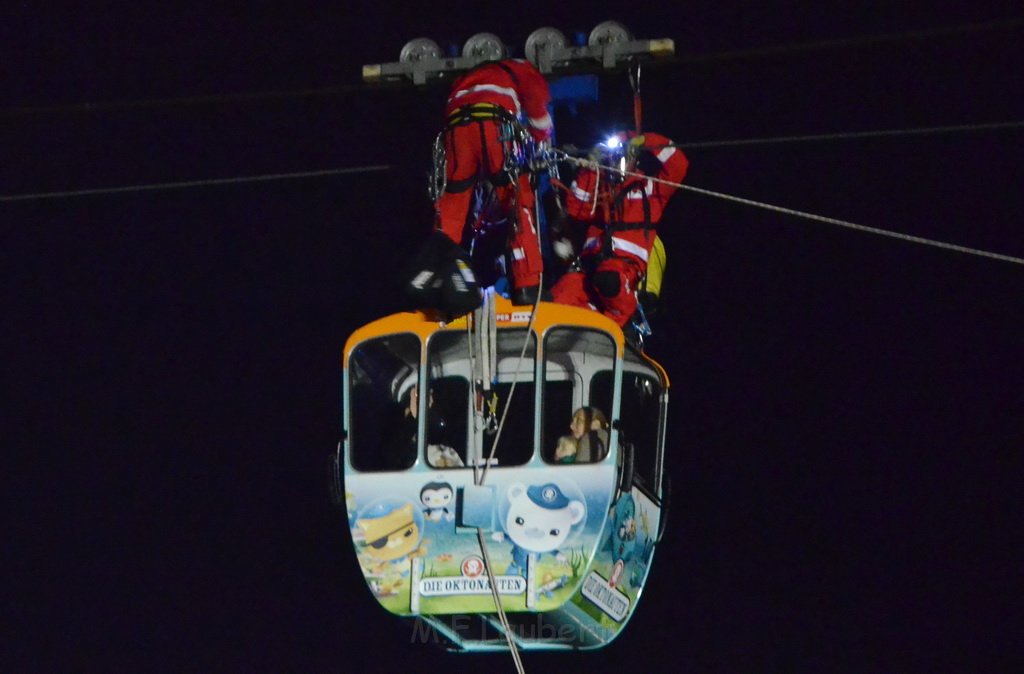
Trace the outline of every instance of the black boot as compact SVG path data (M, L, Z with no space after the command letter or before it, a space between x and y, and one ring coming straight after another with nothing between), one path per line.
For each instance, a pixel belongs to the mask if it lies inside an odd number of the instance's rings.
M457 315L470 311L479 305L479 288L469 266L468 255L440 230L434 230L425 241L404 273L406 294L417 309L437 309ZM463 307L470 307L463 312Z
M451 262L442 279L440 294L439 308L448 315L455 317L469 313L479 307L483 301L483 297L475 277L467 262L460 257Z

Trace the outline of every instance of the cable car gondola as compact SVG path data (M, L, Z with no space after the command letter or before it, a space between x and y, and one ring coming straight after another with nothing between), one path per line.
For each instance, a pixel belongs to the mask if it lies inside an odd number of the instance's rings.
M489 288L482 309L447 323L427 311L392 314L355 330L344 347L343 438L333 459L335 486L344 499L350 533L365 581L382 607L396 615L424 620L446 638L452 650L589 649L605 646L621 632L638 604L666 515L663 457L669 382L662 366L626 342L617 324L596 312L546 302L516 307ZM555 453L561 439L579 449L572 463ZM608 418L607 428L590 420Z

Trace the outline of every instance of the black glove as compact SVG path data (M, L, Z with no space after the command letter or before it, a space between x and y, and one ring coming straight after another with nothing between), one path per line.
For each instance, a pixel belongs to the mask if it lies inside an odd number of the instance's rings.
M650 318L657 314L659 306L659 296L645 291L640 291L638 294L638 300L642 307L645 315Z

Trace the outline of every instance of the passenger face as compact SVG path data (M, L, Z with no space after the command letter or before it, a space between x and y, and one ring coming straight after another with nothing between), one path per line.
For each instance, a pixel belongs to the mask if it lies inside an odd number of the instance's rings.
M418 408L419 404L418 399L418 387L414 386L410 391L409 413L415 418L418 416ZM434 403L433 389L429 389L428 407L432 407Z
M586 424L585 413L581 412L577 412L574 416L570 425L570 429L574 437L578 440L587 432Z

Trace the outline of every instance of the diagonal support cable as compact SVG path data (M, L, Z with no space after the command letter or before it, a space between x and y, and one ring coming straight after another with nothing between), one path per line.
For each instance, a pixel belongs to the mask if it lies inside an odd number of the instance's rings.
M580 166L621 175L640 178L709 196L785 214L844 227L864 232L948 250L1017 264L1024 265L1024 258L1017 257L918 236L910 235L881 228L868 226L757 201L723 193L660 179L634 172L610 169L591 161L563 155L562 159Z

